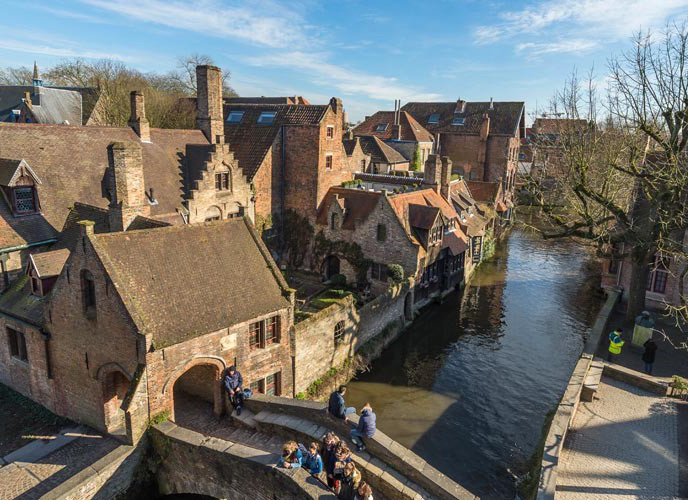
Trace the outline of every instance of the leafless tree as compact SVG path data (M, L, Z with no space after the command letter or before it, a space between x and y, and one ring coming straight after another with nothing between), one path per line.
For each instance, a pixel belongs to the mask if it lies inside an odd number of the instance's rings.
M8 67L4 69L0 69L0 85L32 85L33 75L32 70L26 67Z
M197 94L196 77L196 66L201 65L216 65L211 57L203 54L194 53L192 55L178 58L177 70L170 72L167 76L167 84L171 90L179 91L190 96L194 96ZM239 95L229 86L230 72L226 69L222 69L223 81L223 96L228 97Z

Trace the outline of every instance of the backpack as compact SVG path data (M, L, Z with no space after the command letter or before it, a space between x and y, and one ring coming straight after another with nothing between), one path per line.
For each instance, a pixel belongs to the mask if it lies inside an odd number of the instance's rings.
M308 455L309 452L308 451L306 447L302 443L298 443L298 448L304 458Z
M249 399L252 397L253 393L253 392L250 388L246 388L244 389L243 390L243 395L244 399Z

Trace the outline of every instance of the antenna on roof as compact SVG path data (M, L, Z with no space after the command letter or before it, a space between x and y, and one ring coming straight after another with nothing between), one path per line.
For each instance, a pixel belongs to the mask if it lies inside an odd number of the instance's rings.
M490 97L490 102L489 109L492 110L494 109L494 106L493 99L494 98Z

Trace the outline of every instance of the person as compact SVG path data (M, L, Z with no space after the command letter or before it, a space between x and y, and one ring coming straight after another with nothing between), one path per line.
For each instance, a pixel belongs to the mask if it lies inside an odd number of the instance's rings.
M658 347L651 337L644 343L644 351L642 357L644 364L644 369L645 373L650 374L652 373L653 364L655 360L655 354Z
M607 360L611 362L614 355L619 355L623 346L625 342L621 338L622 330L618 329L609 334L609 341L610 343L608 351L608 355Z
M333 488L335 487L334 476L334 468L336 460L336 456L335 454L336 448L340 440L333 432L329 432L323 436L323 460L326 473L328 487Z
M331 393L328 404L328 412L336 418L343 419L345 422L348 421L347 415L355 413L355 408L351 407L347 408L343 397L346 392L347 388L345 385L340 385L338 389Z
M361 410L361 414L357 428L350 430L351 439L357 447L358 451L365 451L365 446L362 437L372 438L376 431L376 416L372 409L370 403L366 403Z
M282 454L279 461L278 465L287 468L297 468L301 467L303 459L303 455L298 445L295 441L289 441L284 444Z
M344 471L338 495L337 495L340 500L353 500L357 489L361 481L361 474L357 469L353 462L348 462L344 467Z
M333 468L333 481L334 483L333 488L335 492L339 492L340 484L344 477L345 469L346 465L352 461L349 447L344 441L340 441L335 448Z
M319 453L319 446L317 442L311 442L308 452L304 458L303 463L303 468L307 470L312 476L317 477L322 472L323 468L323 461Z
M234 366L230 366L225 375L224 380L224 385L233 408L236 409L237 415L241 415L241 412L243 404L243 388L242 390L243 379L241 374Z
M355 500L373 500L372 489L365 481L361 481L356 491Z

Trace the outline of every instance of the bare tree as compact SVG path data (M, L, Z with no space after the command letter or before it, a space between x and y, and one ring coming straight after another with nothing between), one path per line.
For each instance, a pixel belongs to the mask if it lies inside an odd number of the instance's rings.
M31 85L33 81L33 75L32 70L26 67L8 67L4 69L0 69L0 85Z
M193 55L178 58L177 70L173 71L168 74L168 83L170 90L174 90L179 91L190 96L196 96L197 92L196 77L196 66L201 65L216 65L211 57L203 54L194 53ZM223 87L223 97L229 97L239 95L229 86L230 72L226 69L222 69Z
M545 237L573 236L593 243L602 255L618 258L629 257L631 267L628 297L627 321L644 309L648 275L657 255L686 258L683 239L688 223L687 203L688 183L686 148L688 141L688 73L686 65L688 50L688 31L685 25L667 27L661 38L641 33L634 37L632 50L609 60L609 84L605 98L600 103L591 74L586 82L582 82L574 75L555 99L554 111L564 113L557 136L557 174L552 178L534 176L529 183L529 190L551 224L544 232ZM585 118L586 126L572 126L573 119Z

